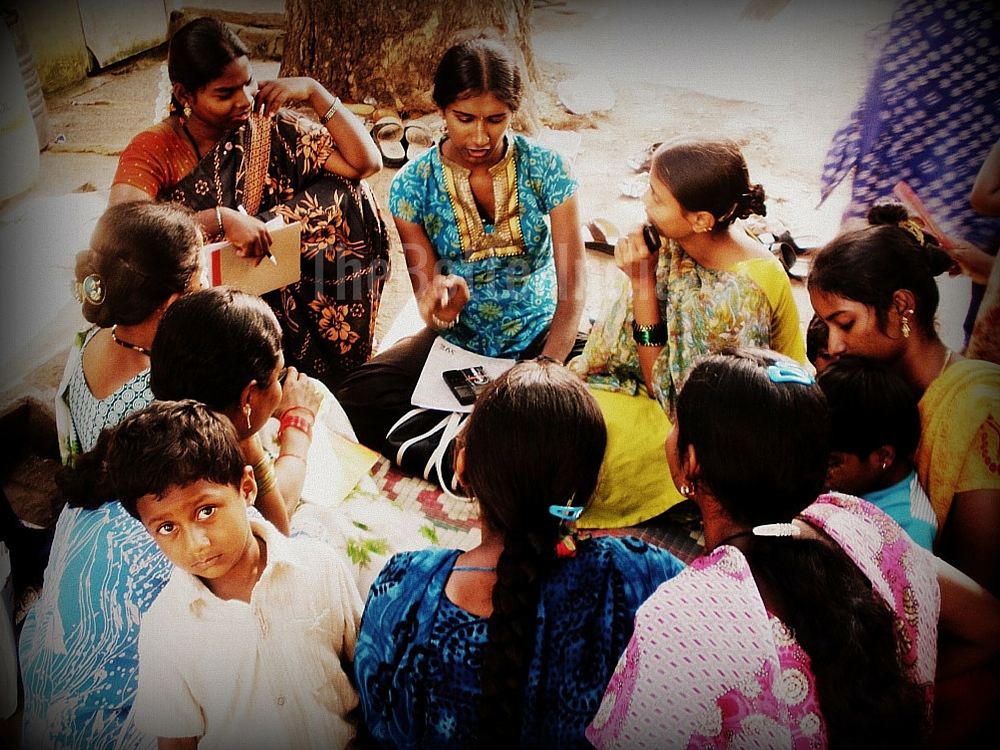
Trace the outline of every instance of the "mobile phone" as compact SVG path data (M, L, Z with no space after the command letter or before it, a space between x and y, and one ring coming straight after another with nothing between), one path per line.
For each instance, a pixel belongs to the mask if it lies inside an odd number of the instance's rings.
M461 405L472 405L483 389L490 381L490 377L480 365L474 367L444 371L441 375Z
M647 247L651 253L656 253L661 246L661 239L659 233L652 224L647 222L647 223L643 225L642 234Z

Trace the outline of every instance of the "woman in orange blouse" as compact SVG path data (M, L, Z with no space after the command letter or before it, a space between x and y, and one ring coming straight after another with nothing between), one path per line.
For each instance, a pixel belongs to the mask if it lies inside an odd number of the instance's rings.
M319 83L310 78L289 78L255 82L246 47L223 22L201 17L181 28L171 39L167 65L172 88L171 113L159 123L135 136L122 155L109 196L112 204L128 200L168 200L193 208L206 239L231 241L243 256L264 257L272 240L264 223L276 215L303 223L301 281L263 295L282 323L286 362L334 387L345 374L370 358L378 305L389 264L387 232L365 178L381 169L381 156L362 123ZM283 106L291 101L308 101L319 119L317 123Z

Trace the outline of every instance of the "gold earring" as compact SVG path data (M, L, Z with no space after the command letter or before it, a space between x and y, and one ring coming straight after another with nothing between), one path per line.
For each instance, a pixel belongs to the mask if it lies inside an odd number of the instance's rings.
M903 315L901 321L901 329L903 338L909 338L910 334L910 327L908 319L906 315Z
M690 498L693 493L692 487L688 485L684 484L679 488L680 493L686 498Z
M243 410L246 418L247 428L248 430L252 430L251 418L252 412L252 408L249 403L245 404L245 405Z
M192 110L189 104L184 104L182 111L185 118L188 119L192 116Z

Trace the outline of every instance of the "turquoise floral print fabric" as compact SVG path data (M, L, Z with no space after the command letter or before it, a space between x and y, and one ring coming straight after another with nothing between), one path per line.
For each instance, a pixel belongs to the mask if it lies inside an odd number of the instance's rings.
M459 324L442 334L448 342L487 356L516 356L550 325L558 299L552 239L546 214L576 193L577 184L560 154L516 134L508 139L507 155L492 171L498 175L508 160L513 160L515 179L509 187L499 175L494 179L497 214L495 224L473 212L464 212L467 221L460 221L455 211L461 196L450 192L439 145L399 170L390 188L389 208L394 217L423 226L445 272L464 276L472 297L461 313ZM512 222L519 224L520 238L501 252L483 252L481 245L495 244L495 234ZM460 193L467 189L468 173L455 165L450 165ZM511 206L509 221L500 221L505 206Z

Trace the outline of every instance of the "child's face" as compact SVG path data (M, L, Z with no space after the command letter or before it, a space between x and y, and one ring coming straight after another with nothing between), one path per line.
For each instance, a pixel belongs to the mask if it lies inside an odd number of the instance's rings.
M251 467L246 467L240 487L217 484L203 480L184 486L171 487L162 497L148 495L138 498L137 511L142 522L166 556L176 566L202 579L212 589L211 581L220 581L239 572L241 563L248 557L253 537L246 510L257 494Z
M831 451L828 466L825 489L859 496L880 488L880 480L883 472L877 451L873 451L867 458L862 458L852 453L836 451Z
M817 373L821 371L830 364L838 359L838 357L830 355L829 351L825 348L821 348L816 354L814 365Z

